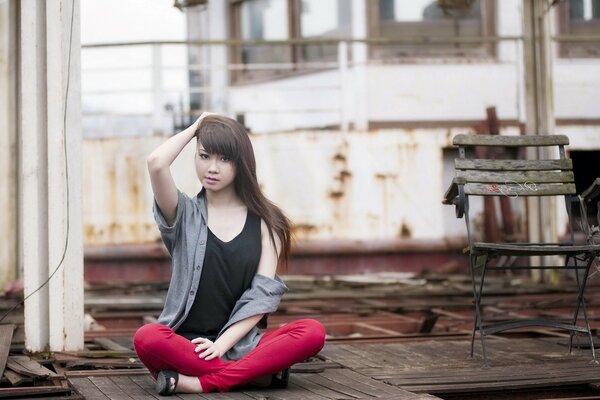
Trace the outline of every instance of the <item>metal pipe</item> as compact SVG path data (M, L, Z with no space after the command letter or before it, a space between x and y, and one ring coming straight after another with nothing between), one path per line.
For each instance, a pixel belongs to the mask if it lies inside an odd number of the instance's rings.
M393 253L446 252L452 251L459 252L467 245L466 237L449 237L441 239L397 239L357 240L303 240L295 242L292 249L292 256L352 255L387 254ZM86 246L85 251L85 259L97 261L106 260L129 260L152 259L164 259L169 257L168 253L162 243L155 243L129 244L98 246Z

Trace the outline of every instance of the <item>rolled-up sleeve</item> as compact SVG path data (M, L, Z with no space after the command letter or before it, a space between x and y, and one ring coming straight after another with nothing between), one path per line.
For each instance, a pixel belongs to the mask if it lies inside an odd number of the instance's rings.
M256 274L251 284L250 288L247 289L236 303L227 324L225 325L220 334L224 332L228 327L242 320L255 315L265 314L259 323L259 327L266 327L266 315L276 311L283 295L288 289L287 287L279 277L271 278L258 274Z
M153 215L161 235L162 240L171 255L178 232L183 224L184 215L186 207L190 200L184 193L178 190L178 204L177 204L175 221L170 226L167 222L156 200L153 201Z

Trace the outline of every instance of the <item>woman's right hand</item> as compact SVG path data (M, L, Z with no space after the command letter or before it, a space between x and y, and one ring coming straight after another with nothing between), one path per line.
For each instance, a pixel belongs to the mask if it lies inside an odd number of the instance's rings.
M220 347L218 342L214 342L206 338L199 337L190 341L196 345L195 352L200 353L198 357L207 361L209 361L213 359L222 357L226 352Z
M194 131L197 129L200 124L202 120L208 116L213 115L218 115L215 113L204 111L200 116L194 123Z

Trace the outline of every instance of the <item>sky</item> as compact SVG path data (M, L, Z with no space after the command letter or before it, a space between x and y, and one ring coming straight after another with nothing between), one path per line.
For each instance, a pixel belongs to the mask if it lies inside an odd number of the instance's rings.
M83 132L85 137L133 135L142 135L151 133L156 124L152 118L153 108L152 85L152 48L148 46L135 46L131 47L101 48L83 48L81 53L82 81ZM186 40L185 14L173 6L173 0L81 0L81 45L105 43L149 41ZM164 46L160 49L164 68L162 73L163 87L168 90L164 93L164 103L177 104L180 97L185 95L187 84L185 46ZM170 117L164 119L165 126L172 126Z
M81 40L82 44L105 42L160 40L185 40L185 17L184 13L173 7L173 0L81 0Z

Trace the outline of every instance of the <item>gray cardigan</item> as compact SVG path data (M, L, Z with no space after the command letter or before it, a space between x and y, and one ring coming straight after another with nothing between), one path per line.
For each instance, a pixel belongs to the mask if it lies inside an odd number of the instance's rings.
M175 331L185 320L193 303L200 279L205 254L208 231L207 222L207 212L204 189L193 199L178 190L178 202L175 221L169 227L155 200L153 207L153 213L163 241L172 259L172 275L163 310L158 319L159 323L169 326ZM255 315L273 313L277 308L282 296L288 289L278 277L273 279L257 274L254 278L249 289L245 291L235 305L229 320L220 332L219 336L234 323ZM254 327L225 354L224 359L237 360L255 348L262 336L257 327ZM266 318L262 318L262 327L266 327Z

